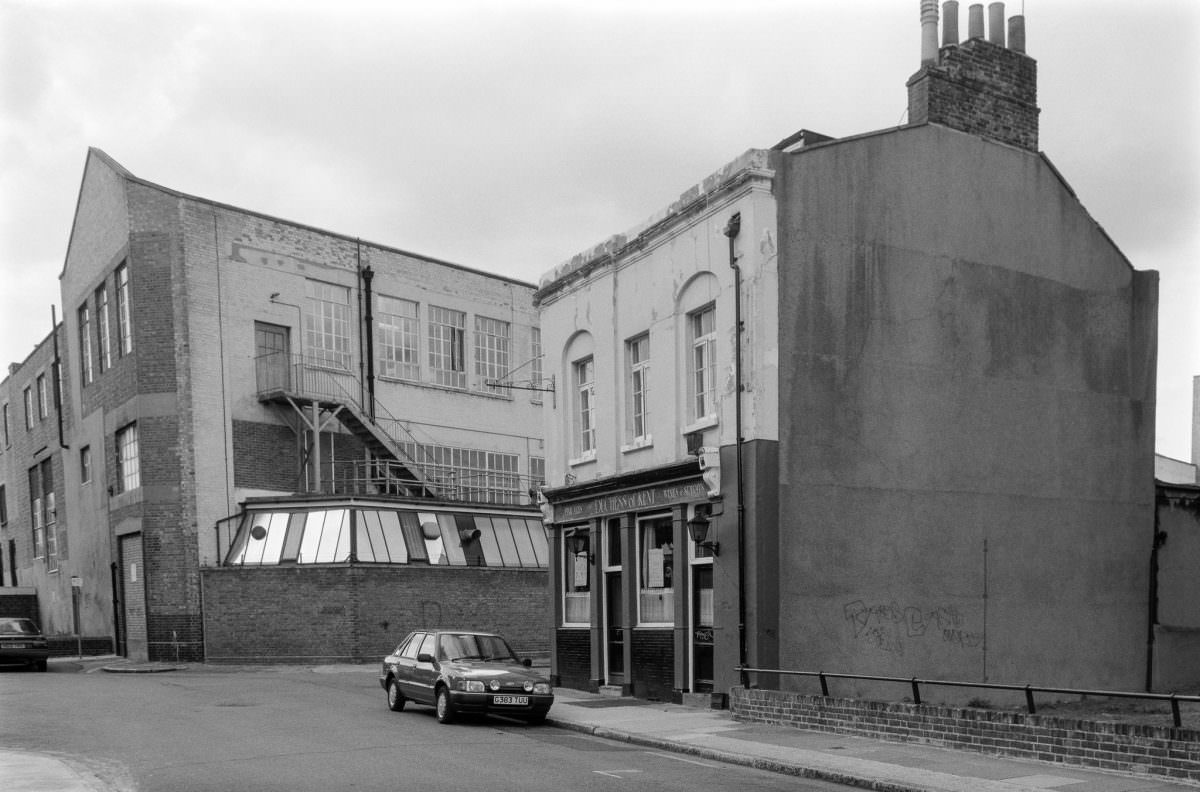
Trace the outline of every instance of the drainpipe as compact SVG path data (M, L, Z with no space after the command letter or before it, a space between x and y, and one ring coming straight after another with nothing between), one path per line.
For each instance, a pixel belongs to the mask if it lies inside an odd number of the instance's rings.
M69 445L65 443L63 413L64 395L61 391L60 384L63 378L61 371L61 361L58 334L58 325L55 306L51 305L53 352L54 357L52 390L54 397L59 445L60 449L68 449Z
M744 483L743 467L742 394L744 387L742 377L742 337L744 326L741 314L741 274L735 251L735 240L740 231L740 213L735 212L730 218L723 232L729 240L729 263L734 272L735 334L735 443L737 502L736 506L737 524L738 588L738 627L740 680L743 688L749 688L748 673L744 670L747 663L745 625L746 619L745 584Z
M367 390L367 415L374 420L376 416L373 337L372 284L374 273L369 264L361 273L364 285L364 324Z
M1153 692L1154 680L1155 627L1158 622L1159 599L1158 594L1159 560L1159 551L1167 539L1167 533L1161 529L1159 515L1165 505L1169 504L1169 499L1158 495L1155 502L1154 529L1150 558L1146 662L1145 687L1147 692Z

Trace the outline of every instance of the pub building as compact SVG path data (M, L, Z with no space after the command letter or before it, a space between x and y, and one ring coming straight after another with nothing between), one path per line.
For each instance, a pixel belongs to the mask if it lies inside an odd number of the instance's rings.
M720 547L706 536L711 519L721 512L721 499L710 497L716 466L702 472L701 454L679 462L591 481L544 489L548 528L554 544L551 587L556 593L552 653L552 680L556 685L679 703L691 694L701 694L706 704L714 689L714 558Z

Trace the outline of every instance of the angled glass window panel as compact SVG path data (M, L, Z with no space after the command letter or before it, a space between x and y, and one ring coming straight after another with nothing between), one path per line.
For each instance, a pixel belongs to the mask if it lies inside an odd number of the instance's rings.
M506 519L512 532L522 567L538 567L538 561L529 536L529 532L524 519L516 518Z
M442 533L443 544L451 566L465 566L467 562L462 544L462 540L453 514L438 513L436 517Z
M436 515L431 513L418 513L418 517L421 527L422 536L430 564L439 565L449 565L449 560L439 524Z
M357 560L363 562L387 561L388 559L378 512L371 510L359 510L357 514Z
M336 530L337 540L336 547L332 561L335 562L344 562L349 560L350 552L350 511L345 509L330 513L330 517L336 515L340 515L340 519Z
M504 565L497 541L492 518L478 515L475 518L475 525L480 531L479 543L481 547L486 565L492 567L499 567Z
M525 521L538 565L544 567L549 567L549 550L544 527L540 520L532 519L526 519Z
M295 562L300 551L301 541L304 533L306 513L301 512L289 514L287 531L280 557L280 562Z
M481 539L476 539L467 543L462 547L466 565L479 567L485 565L483 550ZM453 514L457 529L460 533L464 531L470 532L479 531L482 536L482 530L477 527L474 514Z
M305 526L297 560L298 563L316 563L324 524L325 513L320 511L305 512Z
M498 545L505 566L517 567L521 566L521 562L507 519L498 517L491 517L494 526Z
M420 522L416 513L408 511L400 511L398 515L410 557L414 561L427 561L428 559L425 543L422 537Z
M225 566L241 565L244 560L247 540L249 532L249 522L255 516L251 514L246 516L242 521L238 528L225 561Z
M387 551L387 560L393 563L408 563L408 552L401 527L398 512L391 510L377 512L380 520L383 538L386 543ZM378 554L377 548L377 560L384 560Z
M260 563L273 565L278 563L287 531L289 514L285 512L277 512L269 514L269 520L266 525L267 534L263 543L264 547Z

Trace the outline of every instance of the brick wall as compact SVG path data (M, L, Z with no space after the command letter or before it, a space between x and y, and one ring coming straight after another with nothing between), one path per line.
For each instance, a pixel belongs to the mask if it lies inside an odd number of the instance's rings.
M553 684L580 690L594 690L595 686L591 676L591 668L590 629L557 629L556 635L555 666L558 672Z
M673 631L669 629L635 629L632 634L631 653L631 679L633 696L646 699L671 701L674 687L674 652Z
M913 742L973 751L984 754L1030 759L1125 772L1137 772L1200 783L1200 730L1071 720L1012 712L832 698L761 689L733 688L730 694L730 707L735 719L903 742Z
M413 629L444 627L495 631L503 634L518 653L545 651L544 614L547 576L546 570L405 566L313 566L262 568L212 568L202 570L205 603L204 626L208 662L376 662L392 650Z
M991 43L983 39L971 39L960 45L941 49L938 64L923 69L909 81L909 121L913 124L928 122L942 124L962 131L987 137L1034 151L1038 148L1038 109L1036 105L1036 61L1023 54Z
M234 419L232 432L234 479L235 486L256 489L265 489L290 492L303 490L298 460L296 460L297 440L293 431L284 425Z

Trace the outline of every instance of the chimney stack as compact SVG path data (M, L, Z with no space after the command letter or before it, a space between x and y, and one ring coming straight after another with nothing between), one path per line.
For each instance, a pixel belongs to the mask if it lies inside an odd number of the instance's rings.
M921 0L922 48L921 69L907 82L910 125L932 123L1034 151L1038 151L1038 115L1036 81L1036 62L1025 53L1024 16L1015 16L1009 21L1006 35L1004 3L994 2L989 5L988 38L984 37L983 5L976 3L969 7L968 39L958 44L958 9L956 0L948 0L943 7L944 26L941 50L936 49L938 13L935 0Z

